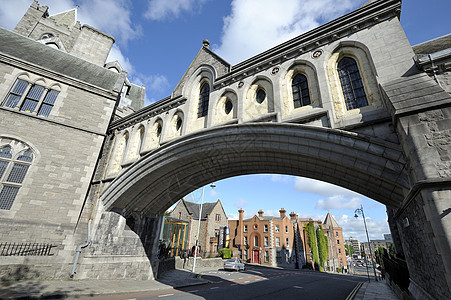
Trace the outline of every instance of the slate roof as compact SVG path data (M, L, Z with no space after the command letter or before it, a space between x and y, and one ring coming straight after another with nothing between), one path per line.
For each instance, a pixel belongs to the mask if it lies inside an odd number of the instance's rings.
M181 201L185 206L187 210L190 214L192 214L193 219L199 219L199 214L200 204L195 203L186 201L182 199ZM212 211L217 204L219 202L216 202L212 203L203 203L202 210L202 215L201 219L206 219L208 214L209 215L210 215Z
M334 228L336 227L340 227L337 222L334 218L329 212L326 216L326 217L323 223L324 224Z
M82 59L76 57L62 51L52 48L0 27L0 54L4 54L49 70L60 74L65 75L106 90L112 91L120 75L111 71Z
M446 49L451 48L451 34L448 34L441 37L413 46L412 48L415 54L419 55L422 54L430 54L441 51Z

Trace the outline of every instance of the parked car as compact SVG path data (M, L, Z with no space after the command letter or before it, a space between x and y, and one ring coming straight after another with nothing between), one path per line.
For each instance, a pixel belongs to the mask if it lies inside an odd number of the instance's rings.
M236 271L245 270L245 264L238 258L232 258L224 262L224 270L234 270Z

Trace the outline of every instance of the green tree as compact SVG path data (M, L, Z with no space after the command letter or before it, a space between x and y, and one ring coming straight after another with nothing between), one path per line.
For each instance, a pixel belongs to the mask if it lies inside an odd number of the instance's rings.
M383 247L379 246L375 251L375 255L376 263L380 264L378 265L383 265L383 259L382 259L384 251Z
M324 231L323 230L321 226L318 226L316 234L318 242L318 247L320 263L320 270L323 271L323 269L327 261L328 257L328 241Z
M392 243L390 243L389 247L389 251L390 257L395 258L396 258L396 253L394 248L394 244Z
M312 264L317 263L319 266L319 261L317 240L315 238L315 230L313 222L309 222L309 223L305 225L305 229L307 233L308 237L308 243L312 256Z
M351 246L353 245L345 244L345 248L346 254L347 256L351 256L354 252L355 254L355 249Z

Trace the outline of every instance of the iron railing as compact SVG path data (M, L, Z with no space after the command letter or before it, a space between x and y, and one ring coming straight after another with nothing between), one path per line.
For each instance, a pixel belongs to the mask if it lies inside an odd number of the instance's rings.
M55 245L44 243L20 243L2 242L0 245L0 256L50 256L55 255L51 252L52 248L58 247Z
M391 258L387 256L389 255L384 255L383 259L386 272L388 273L391 281L395 282L395 284L403 290L408 291L409 284L410 282L409 277L409 273L406 261L398 258Z

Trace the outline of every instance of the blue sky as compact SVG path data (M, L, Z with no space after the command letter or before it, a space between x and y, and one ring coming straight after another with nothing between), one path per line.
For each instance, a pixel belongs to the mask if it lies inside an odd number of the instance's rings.
M116 41L108 60L118 60L127 71L132 82L146 86L146 105L168 97L201 47L203 39L210 39L210 48L232 65L244 60L359 7L366 0L226 0L142 0L138 1L124 0L39 0L40 5L48 5L51 16L79 5L78 18L82 24L88 24L114 36ZM220 199L230 219L236 217L238 208L242 207L249 217L262 208L266 215L278 215L278 211L282 206L289 212L294 211L302 217L310 217L323 220L329 210L344 229L345 237L354 237L364 241L363 220L353 218L355 208L364 205L371 239L381 239L383 233L389 233L384 205L349 191L320 182L284 175L252 175L226 179L216 183L217 187L212 191L206 188L205 200L210 202ZM451 0L404 0L402 6L401 23L411 44L417 44L450 33L451 25ZM33 0L0 0L0 26L12 30ZM198 201L201 195L198 191L186 197Z

